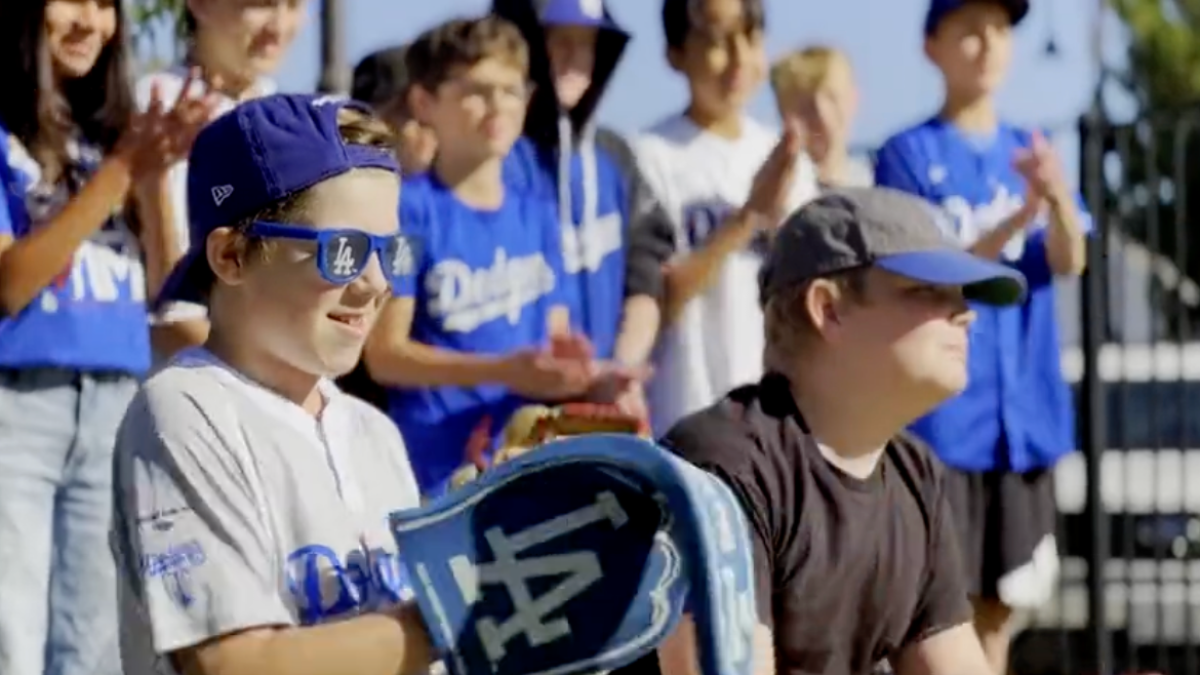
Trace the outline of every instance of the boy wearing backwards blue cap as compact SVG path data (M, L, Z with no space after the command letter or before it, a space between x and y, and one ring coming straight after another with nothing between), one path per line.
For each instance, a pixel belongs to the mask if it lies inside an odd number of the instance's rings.
M971 337L970 385L964 393L915 423L912 430L927 441L950 468L950 492L963 557L976 610L976 626L996 673L1006 672L1012 610L1038 607L1049 599L1057 579L1056 520L1052 467L1075 446L1071 393L1061 375L1054 278L1080 274L1085 264L1085 234L1091 227L1051 145L1039 134L1005 124L997 117L994 95L1007 71L1012 51L1012 30L1029 11L1028 0L932 0L925 22L925 52L944 77L946 99L938 115L891 138L878 153L877 184L894 187L927 199L941 209L948 234L975 253L1023 271L1031 290L1022 306L981 309Z
M346 662L358 663L360 673L419 672L429 663L429 647L416 612L398 609L410 595L385 518L390 512L420 503L402 439L383 413L339 391L328 379L351 369L383 303L410 260L396 214L400 182L388 126L365 110L337 99L308 96L271 96L244 104L203 129L191 154L188 191L191 248L166 281L159 300L207 304L212 329L205 346L182 352L144 384L127 411L115 449L113 542L119 566L123 659L126 673L331 673ZM306 630L277 630L353 618L345 623Z

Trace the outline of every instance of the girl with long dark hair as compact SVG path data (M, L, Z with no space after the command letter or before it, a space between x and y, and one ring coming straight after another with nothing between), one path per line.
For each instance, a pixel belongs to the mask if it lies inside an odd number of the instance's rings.
M0 671L6 675L104 675L120 673L116 634L115 577L107 540L111 517L112 451L116 430L139 377L150 367L146 303L162 280L146 270L163 269L162 213L155 212L167 165L187 152L201 124L211 115L212 102L202 97L165 102L159 91L145 113L135 114L127 76L126 27L118 0L7 0L0 25L0 79L7 89L0 101L0 376Z
M304 22L308 0L187 0L183 14L186 54L181 62L143 77L135 87L136 104L143 109L149 105L151 90L157 86L169 97L185 89L185 84L190 81L195 90L209 92L217 102L217 114L223 114L242 102L275 93L277 87L271 77L282 61ZM183 348L203 343L209 329L204 308L194 304L172 303L156 318L152 338L156 354L162 359ZM181 161L171 168L168 195L174 234L171 262L178 260L187 249L188 217L186 191L187 161Z

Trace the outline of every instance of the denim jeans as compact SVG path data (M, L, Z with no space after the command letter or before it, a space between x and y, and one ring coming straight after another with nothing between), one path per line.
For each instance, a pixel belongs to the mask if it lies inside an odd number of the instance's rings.
M117 429L138 383L131 377L120 375L92 375L53 369L0 371L0 672L4 675L120 675L115 569L107 539L112 511L112 453Z

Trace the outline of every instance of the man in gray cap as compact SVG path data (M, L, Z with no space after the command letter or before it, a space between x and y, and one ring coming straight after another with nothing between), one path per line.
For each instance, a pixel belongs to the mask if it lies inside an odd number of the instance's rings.
M898 675L989 675L990 668L974 631L943 489L942 468L923 445L903 431L908 424L965 387L968 331L974 316L967 301L1005 305L1022 299L1025 279L1009 267L972 256L942 236L932 209L916 198L885 189L848 189L824 194L792 215L778 230L760 275L769 371L760 382L734 390L716 404L679 422L662 441L678 454L727 482L738 498L753 531L758 625L756 672L866 675L886 659ZM691 631L686 622L652 657L630 667L679 675L691 672Z

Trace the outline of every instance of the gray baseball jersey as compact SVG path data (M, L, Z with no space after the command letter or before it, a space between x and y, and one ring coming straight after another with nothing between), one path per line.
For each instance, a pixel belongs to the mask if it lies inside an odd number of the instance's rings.
M115 453L113 545L120 571L122 655L127 675L173 673L166 655L221 635L255 627L305 625L342 619L393 606L410 595L386 520L389 512L419 505L419 493L400 435L391 421L375 409L323 382L327 404L318 420L290 402L246 380L199 349L181 356L147 381L130 406L120 429Z

